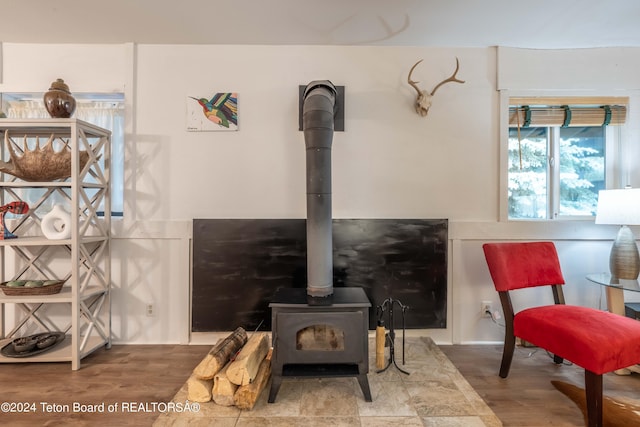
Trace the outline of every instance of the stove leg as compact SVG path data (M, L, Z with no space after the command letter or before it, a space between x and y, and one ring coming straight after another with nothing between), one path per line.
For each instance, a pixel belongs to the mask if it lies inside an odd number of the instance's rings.
M363 374L356 376L364 396L365 401L368 402L372 402L372 398L370 389L368 379L366 374Z
M282 383L282 376L272 375L272 379L269 396L268 399L268 403L275 403L276 397L278 393L280 387Z

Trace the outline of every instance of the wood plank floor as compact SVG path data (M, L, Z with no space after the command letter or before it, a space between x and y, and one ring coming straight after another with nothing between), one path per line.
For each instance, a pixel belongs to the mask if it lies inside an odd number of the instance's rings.
M0 364L0 402L36 404L35 411L27 413L1 413L0 420L1 425L22 426L150 426L160 413L146 404L169 402L186 380L193 368L209 350L211 346L137 345L115 345L109 350L100 350L83 360L82 369L73 372L68 363ZM497 376L502 347L491 345L439 346L506 426L583 426L581 413L571 401L552 387L550 380L555 379L583 385L583 373L579 367L567 365L555 366L543 350L517 349L509 378L505 380ZM640 400L640 375L622 376L607 374L603 382L606 395ZM105 412L110 404L119 404L120 408L112 413L72 412L74 402L86 405L98 405L105 402ZM41 401L63 407L62 413L55 413L52 408L43 408ZM122 411L122 402L131 402L130 410ZM65 411L64 405L72 411Z
M584 370L577 366L568 364L556 365L545 350L517 347L508 378L503 380L498 375L502 354L502 345L457 345L455 346L439 346L465 378L501 420L505 426L531 427L552 426L584 426L582 414L575 404L552 386L551 380L565 381L584 388ZM640 375L621 376L611 373L604 376L603 387L605 396L640 400Z
M0 425L13 426L150 426L161 413L154 411L146 412L147 408L139 408L139 403L169 402L186 381L193 369L212 346L146 345L114 345L109 350L101 349L83 359L81 369L72 372L70 363L36 363L0 364L0 402L36 403L36 411L27 413L1 413ZM73 412L73 402L89 405L119 404L119 409L112 413ZM61 414L44 410L40 401L62 406ZM139 411L122 410L122 403L130 403ZM64 405L70 405L67 411Z

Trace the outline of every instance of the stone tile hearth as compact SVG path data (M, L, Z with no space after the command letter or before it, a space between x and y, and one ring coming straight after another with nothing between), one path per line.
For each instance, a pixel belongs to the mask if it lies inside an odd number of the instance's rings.
M154 427L175 426L219 426L223 427L270 426L286 427L291 426L318 427L327 425L351 427L355 426L378 427L387 426L468 427L501 427L502 423L430 338L407 338L404 370L411 372L408 376L399 372L393 367L380 374L375 373L374 341L370 338L370 368L369 379L373 402L366 402L355 378L284 379L275 404L267 403L268 388L262 393L253 410L241 410L234 407L222 407L212 402L202 403L199 413L164 413L155 421ZM187 394L186 385L174 396L173 402L185 402ZM401 363L401 349L396 339L396 360Z

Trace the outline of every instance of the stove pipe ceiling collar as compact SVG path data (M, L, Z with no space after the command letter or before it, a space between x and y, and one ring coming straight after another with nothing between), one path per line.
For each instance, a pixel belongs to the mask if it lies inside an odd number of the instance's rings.
M306 150L307 218L306 222L307 244L307 295L311 297L327 297L333 294L332 230L331 169L331 150L334 128L334 120L337 90L329 80L311 81L304 90L303 101L303 128Z

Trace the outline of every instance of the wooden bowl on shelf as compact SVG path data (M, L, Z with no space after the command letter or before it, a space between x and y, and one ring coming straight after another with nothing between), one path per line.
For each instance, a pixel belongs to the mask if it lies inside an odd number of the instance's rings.
M54 281L42 281L45 282L52 282L49 284L44 284L41 286L34 287L20 286L7 286L8 282L0 283L0 288L5 295L10 296L21 296L44 295L52 295L60 292L66 280L56 280Z

